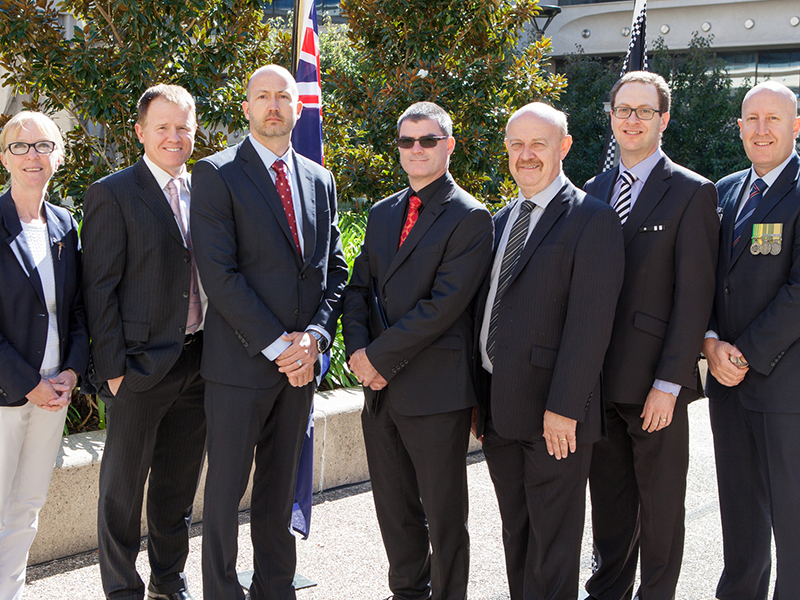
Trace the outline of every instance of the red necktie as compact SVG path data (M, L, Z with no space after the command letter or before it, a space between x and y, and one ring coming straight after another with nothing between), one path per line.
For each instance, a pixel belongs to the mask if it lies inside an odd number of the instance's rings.
M287 168L284 162L280 158L273 163L272 168L276 173L276 180L275 182L277 190L282 202L294 241L296 249L302 259L302 255L297 228L297 224L292 200L291 189L287 176Z
M409 198L409 208L407 217L401 233L399 246L400 248L417 221L419 214L419 210L422 205L421 201L415 194Z

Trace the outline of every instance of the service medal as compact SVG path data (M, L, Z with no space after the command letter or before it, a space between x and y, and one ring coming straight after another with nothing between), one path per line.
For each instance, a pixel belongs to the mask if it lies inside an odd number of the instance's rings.
M774 256L779 254L782 248L781 241L776 241L772 242L771 247L770 254Z
M760 246L759 251L761 255L766 255L770 254L771 250L771 243L767 241L763 241Z
M751 254L755 256L760 254L760 244L755 242L751 244L750 249Z

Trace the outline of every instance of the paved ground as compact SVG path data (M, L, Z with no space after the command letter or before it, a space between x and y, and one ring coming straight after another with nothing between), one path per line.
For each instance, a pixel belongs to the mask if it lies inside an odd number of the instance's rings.
M298 600L331 600L348 599L380 600L390 594L386 584L387 564L375 518L370 484L362 484L324 493L315 498L311 536L305 541L298 541L298 572L317 582L317 586L297 591ZM691 459L686 507L687 536L683 570L677 594L678 599L711 600L722 567L720 527L713 454L706 401L698 401L690 407L691 435ZM508 598L501 542L500 522L492 486L482 453L469 457L469 480L471 505L469 526L472 538L472 562L469 598L483 600L499 600ZM28 570L27 598L41 600L79 599L84 600L102 599L97 554L93 552L33 567ZM200 568L201 525L193 529L187 574L195 600L202 599ZM249 513L240 515L240 546L239 569L244 571L252 568ZM590 520L587 516L582 555L582 580L588 578L590 567ZM146 553L139 556L139 570L146 579L148 571Z

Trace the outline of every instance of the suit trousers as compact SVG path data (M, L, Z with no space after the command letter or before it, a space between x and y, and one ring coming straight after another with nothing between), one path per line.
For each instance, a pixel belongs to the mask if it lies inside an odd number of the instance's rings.
M158 384L144 392L134 392L127 387L124 378L116 396L111 396L106 383L99 394L107 403L107 439L100 471L98 523L100 569L105 595L112 600L141 600L144 595L144 585L135 568L141 535L141 519L145 482L148 483L147 503L148 553L151 570L149 586L160 593L173 593L187 588L183 571L189 549L188 537L194 498L202 465L205 440L205 416L203 408L204 383L199 374L202 344L199 340L186 346L173 367Z
M300 388L292 387L285 376L280 384L268 389L253 389L208 382L205 401L208 429L208 460L204 504L202 562L204 600L243 600L244 593L238 581L236 569L239 503L246 490L255 457L250 523L253 548L254 574L250 590L252 600L295 600L293 584L296 564L295 539L290 527L298 463L314 393L314 382Z
M67 409L51 412L43 410L29 402L22 406L0 407L0 490L0 600L18 600L22 598L28 553L37 531L38 514L46 499L55 461L60 447Z
M578 596L581 542L585 517L586 485L592 453L592 444L578 444L576 452L561 460L557 460L548 454L544 439L531 441L506 439L496 432L489 417L485 426L483 449L497 496L503 527L503 539L511 600L576 600Z
M686 482L689 458L689 432L687 406L685 402L677 401L671 424L662 430L650 433L642 429L642 405L608 403L605 408L608 436L594 445L589 481L591 494L595 571L585 586L591 597L600 600L628 600L632 597L639 555L641 551L641 581L637 597L643 600L674 600L683 555Z
M768 595L771 565L771 537L776 538L777 576L773 600L796 599L800 593L800 441L800 414L750 412L744 407L732 391L725 400L710 402L710 416L714 442L723 537L724 569L715 594L721 600L764 600Z
M396 600L466 600L469 563L468 503L466 463L471 415L471 408L430 415L407 416L397 413L387 401L381 401L374 416L362 412L362 422L369 469L377 516L389 563L389 586Z

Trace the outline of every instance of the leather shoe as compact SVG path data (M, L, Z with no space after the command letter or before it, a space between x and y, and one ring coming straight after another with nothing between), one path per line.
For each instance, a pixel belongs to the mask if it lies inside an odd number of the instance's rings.
M155 591L148 588L146 596L150 600L194 600L188 590L183 590L176 592L166 594Z

